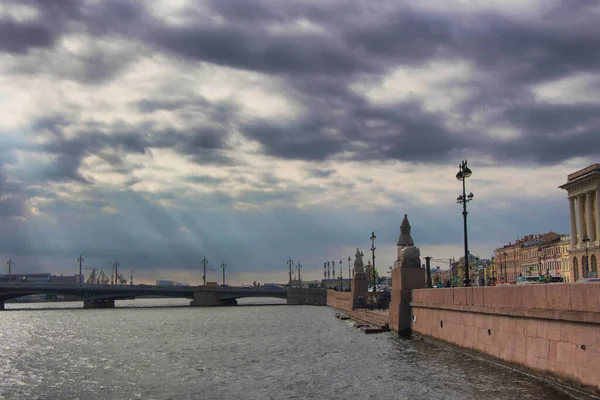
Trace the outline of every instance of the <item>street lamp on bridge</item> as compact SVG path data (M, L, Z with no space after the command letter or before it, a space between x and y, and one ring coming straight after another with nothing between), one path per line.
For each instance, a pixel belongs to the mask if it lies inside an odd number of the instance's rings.
M474 197L473 193L466 194L465 180L471 176L472 172L467 165L467 160L463 160L459 165L459 171L456 175L456 179L462 182L462 194L458 196L457 201L458 204L462 204L463 208L464 238L464 263L465 267L464 278L464 286L470 286L469 271L469 253L468 246L467 223L467 203L471 201Z
M222 271L222 285L225 286L225 270L227 267L227 266L223 261L221 265Z
M351 258L349 255L348 259L349 267L348 266L349 270L348 274L349 280L349 286L350 292L352 287L352 282L351 265Z
M375 259L375 250L376 248L374 244L376 237L373 230L371 237L370 236L371 243L372 259L373 263L372 265L373 285L373 291L376 292L376 280Z
M340 270L340 292L343 292L343 274L342 261L341 258L339 262Z

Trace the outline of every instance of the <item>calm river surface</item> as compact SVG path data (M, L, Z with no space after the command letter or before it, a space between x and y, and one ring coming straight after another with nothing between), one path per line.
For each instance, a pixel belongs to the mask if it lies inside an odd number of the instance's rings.
M346 321L334 319L335 311L326 307L273 305L202 308L188 308L189 300L148 299L117 302L117 309L83 310L81 303L7 304L7 311L0 312L0 399L9 399L262 399L568 399L577 398L540 381L432 344L426 341L399 338L393 333L366 335Z

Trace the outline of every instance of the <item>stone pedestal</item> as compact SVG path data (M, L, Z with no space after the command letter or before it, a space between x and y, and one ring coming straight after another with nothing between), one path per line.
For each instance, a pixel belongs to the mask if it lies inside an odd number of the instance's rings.
M410 334L412 325L412 309L410 305L412 290L416 289L425 288L425 270L422 268L407 268L399 267L392 270L392 288L390 305L389 310L390 327L400 334Z
M368 281L366 273L356 273L352 281L352 288L351 293L352 291L352 309L356 309L359 304L359 297L367 298L368 292Z

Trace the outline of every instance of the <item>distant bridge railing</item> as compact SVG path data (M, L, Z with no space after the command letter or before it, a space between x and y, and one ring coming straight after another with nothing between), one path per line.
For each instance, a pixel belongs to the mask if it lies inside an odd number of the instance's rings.
M287 298L287 290L267 287L208 286L165 286L143 285L121 285L67 284L15 282L0 284L0 303L2 307L5 301L29 295L43 294L48 295L61 295L75 299L80 299L86 302L131 299L147 296L154 296L193 299L196 292L210 292L216 294L218 300L231 300L246 297L268 297Z

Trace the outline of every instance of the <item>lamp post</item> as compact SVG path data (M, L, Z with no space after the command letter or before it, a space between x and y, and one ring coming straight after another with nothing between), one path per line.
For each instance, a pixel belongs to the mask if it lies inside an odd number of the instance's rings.
M352 284L351 267L351 258L349 255L348 259L349 267L348 266L349 270L348 276L349 278L349 286L350 292L352 289Z
M464 236L464 257L465 269L464 286L471 286L470 283L468 268L469 261L469 257L467 227L467 203L471 201L474 197L473 193L466 194L466 189L465 182L466 178L471 176L472 172L467 165L467 160L463 160L459 165L459 171L456 175L457 180L462 181L462 193L457 199L457 204L462 204L463 208Z
M372 258L373 263L372 266L372 270L373 282L374 288L373 286L373 291L376 292L376 279L375 260L375 250L376 248L374 244L376 237L373 230L371 237L370 238L372 245L371 244Z
M340 268L340 291L343 292L343 271L342 266L342 262L341 258L339 262Z
M223 261L221 265L222 271L222 285L225 286L225 270L227 267L227 266Z
M293 261L290 256L286 263L288 264L289 270L289 280L288 287L292 287L292 267Z
M203 265L203 286L206 286L206 265L208 261L204 256L203 259L201 261Z
M582 240L585 244L585 265L584 274L583 278L587 278L589 273L588 254L588 243L590 240L590 239L586 234Z
M298 273L298 283L299 287L302 287L301 282L301 270L302 266L299 262L297 265Z
M491 282L492 280L494 287L496 284L495 272L496 268L495 262L495 258L493 255L491 258L491 265L490 263L491 269Z
M81 277L82 271L82 263L84 260L84 258L80 255L77 260L79 265L79 283L81 287L82 281ZM10 275L10 272L9 273Z

